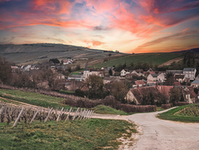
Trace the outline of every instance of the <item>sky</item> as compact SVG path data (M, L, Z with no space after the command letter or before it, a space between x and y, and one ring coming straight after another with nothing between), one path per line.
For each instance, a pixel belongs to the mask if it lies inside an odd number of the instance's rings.
M0 44L18 44L41 43L59 43L69 45L73 45L86 47L94 49L113 50L117 50L121 52L130 53L168 52L177 51L199 47L199 0L0 0Z

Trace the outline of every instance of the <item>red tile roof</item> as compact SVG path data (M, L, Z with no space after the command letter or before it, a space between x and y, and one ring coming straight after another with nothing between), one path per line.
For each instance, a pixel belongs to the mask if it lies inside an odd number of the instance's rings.
M168 97L169 97L169 95L170 89L174 88L172 87L174 86L157 86L158 91Z
M139 84L144 85L145 84L143 80L139 80L135 81L136 86L137 85L141 85Z

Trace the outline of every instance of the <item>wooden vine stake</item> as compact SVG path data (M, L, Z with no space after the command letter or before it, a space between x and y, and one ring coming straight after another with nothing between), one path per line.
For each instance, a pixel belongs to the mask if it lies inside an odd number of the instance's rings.
M64 108L63 106L56 120L57 121L58 121L61 114Z
M39 107L35 113L32 119L31 118L30 124L31 124L36 116L40 110L42 108Z
M72 120L74 120L75 119L77 114L79 110L79 106L78 108L74 115Z
M72 112L72 106L69 111L68 115L65 120L65 121L68 120L68 119L70 115L71 110Z
M24 109L24 108L23 106L19 114L12 127L14 127L17 123Z
M49 117L51 112L53 109L52 107L48 112L48 114L44 121L45 123L47 121Z

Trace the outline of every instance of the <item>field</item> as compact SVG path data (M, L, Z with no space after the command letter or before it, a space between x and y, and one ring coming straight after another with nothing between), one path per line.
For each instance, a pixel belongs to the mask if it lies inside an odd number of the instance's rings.
M51 150L52 149L83 150L87 150L102 149L105 147L109 147L110 150L118 148L121 143L115 139L122 137L124 138L130 137L132 133L137 131L133 128L134 126L132 124L125 121L110 120L94 119L89 119L87 120L76 121L72 121L62 122L64 121L54 122L56 121L47 122L44 124L41 122L34 122L31 125L22 123L22 122L18 123L16 127L12 128L10 126L6 126L4 123L0 123L0 139L1 143L0 145L0 149L13 150L25 150L29 149L30 150L37 149L42 150L47 149ZM126 134L125 137L123 134Z
M159 114L158 118L168 120L178 121L185 122L199 122L199 104L188 104L190 105L180 106L178 107L161 114Z
M7 102L11 102L15 104L21 104L18 102L23 102L29 104L45 107L52 107L57 108L58 106L61 110L61 107L63 107L66 109L71 107L67 105L61 103L64 99L62 98L54 97L41 94L30 92L25 92L17 90L14 90L0 89L0 97L4 97L2 98L0 98L1 101ZM128 114L123 111L117 110L107 106L98 106L94 108L91 109L93 109L95 113L108 114L116 114L124 115Z
M0 89L0 96L5 98L13 100L30 104L45 107L62 107L69 108L69 106L63 104L60 102L64 99L62 98L54 97L41 94L30 92L26 92L15 90Z
M159 65L170 60L175 58L182 57L182 54L180 53L150 53L148 54L136 54L122 57L114 59L111 60L103 63L96 64L92 67L98 68L102 68L100 67L106 66L111 67L115 65L115 66L122 65L125 63L127 64L125 65L130 65L131 63L135 63L134 64L143 62L150 63L154 65L156 64Z

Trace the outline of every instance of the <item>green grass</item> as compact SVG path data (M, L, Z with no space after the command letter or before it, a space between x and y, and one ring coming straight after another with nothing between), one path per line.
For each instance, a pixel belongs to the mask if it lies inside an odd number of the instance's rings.
M56 150L60 149L67 150L95 150L102 149L105 147L111 147L108 149L117 149L119 144L122 144L115 139L122 137L122 134L126 133L125 137L130 137L133 132L136 132L133 125L125 121L112 120L92 119L87 119L89 120L73 121L62 122L64 121L57 122L55 121L48 122L44 124L39 122L34 122L30 125L19 122L16 127L12 128L4 124L0 123L0 139L1 143L0 145L0 149L13 150L34 150L32 149L43 150L47 149L50 150Z
M93 109L95 113L104 114L110 114L125 115L129 115L125 112L120 110L117 110L108 106L103 105L99 105L93 108Z
M166 110L160 107L156 107L156 111L161 111Z
M62 89L58 92L65 94L70 94L74 95L76 93L74 91L70 91L62 90Z
M178 57L182 57L182 54L178 53L153 53L155 54L150 53L148 54L138 54L132 55L121 57L114 59L111 60L103 63L93 65L98 68L100 68L105 66L109 66L112 67L113 65L118 66L119 64L123 65L126 61L126 64L127 66L131 64L132 63L136 64L137 63L143 62L155 64L159 65L165 62Z
M159 114L158 117L158 118L162 119L175 121L186 122L199 122L199 114L195 115L191 115L191 113L189 112L191 112L195 109L197 110L199 106L199 104L188 104L190 105L180 106L178 107L163 113Z
M30 104L45 107L62 107L69 108L69 106L67 105L62 104L61 101L64 99L62 98L54 97L41 94L32 92L26 92L15 90L0 89L0 96L6 98L13 100Z

